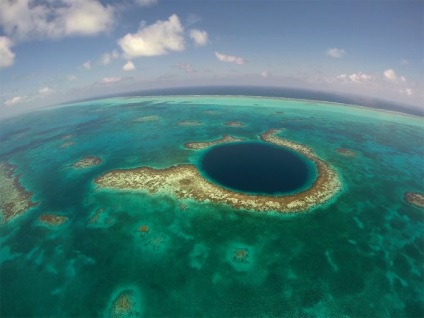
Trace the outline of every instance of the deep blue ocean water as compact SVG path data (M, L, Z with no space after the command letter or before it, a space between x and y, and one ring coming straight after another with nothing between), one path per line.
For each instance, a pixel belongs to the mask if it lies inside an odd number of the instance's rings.
M11 223L0 225L0 317L76 317L110 316L110 308L120 291L131 290L136 296L134 316L144 317L421 317L424 313L424 212L402 200L405 191L424 192L424 122L422 118L370 109L311 101L273 98L190 96L128 97L103 99L47 109L3 120L0 125L0 159L14 164L21 183L39 204ZM343 190L334 200L307 213L292 215L235 210L225 205L177 199L169 195L96 189L93 179L110 170L145 166L163 168L182 163L197 164L207 150L195 151L183 148L185 142L215 140L226 134L259 143L258 135L272 128L282 128L280 136L308 146L337 171L343 183ZM69 222L54 229L39 224L38 218L43 212L69 216ZM102 165L85 169L75 169L70 166L84 156L101 156ZM345 157L336 152L337 147L356 151L356 158ZM248 252L245 262L238 262L234 256L239 249ZM199 120L203 126L180 126L179 121ZM229 121L242 121L246 127L230 127L223 124ZM140 225L149 225L149 234L138 232ZM100 210L100 216L95 224L88 221ZM65 149L61 146L69 141L74 143Z
M315 168L312 162L304 156L284 148L275 146L265 143L249 143L244 142L219 145L211 148L201 159L200 168L204 175L220 185L237 191L246 192L254 194L274 194L295 193L300 191L311 185L316 178L316 173Z

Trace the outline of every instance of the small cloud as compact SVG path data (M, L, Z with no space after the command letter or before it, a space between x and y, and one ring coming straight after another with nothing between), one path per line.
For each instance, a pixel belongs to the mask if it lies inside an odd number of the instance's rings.
M88 62L83 63L82 67L87 70L91 70L92 66L91 68L91 61L86 61Z
M8 37L4 36L0 36L0 69L9 67L13 65L15 57L15 55L12 51L11 48L13 44L11 40Z
M7 106L12 106L20 103L21 101L22 103L23 97L21 96L16 96L12 98L5 101L4 105Z
M409 61L406 59L402 58L400 62L401 65L404 65L409 64Z
M198 15L194 14L190 14L187 18L186 21L185 26L188 27L195 24L199 23L202 19Z
M223 62L228 62L240 65L242 65L246 63L244 59L240 57L228 55L223 54L216 52L215 51L215 55L218 59L219 60Z
M412 88L407 88L399 90L400 93L404 95L411 96L415 93L414 92Z
M143 7L153 6L154 5L158 3L158 0L135 0L135 2L138 6Z
M160 20L153 24L148 26L141 25L137 33L132 34L128 33L118 41L118 43L127 58L132 58L142 56L155 56L167 54L171 51L184 51L184 38L183 36L184 30L177 15L173 14L167 21L160 21Z
M40 89L39 88L39 93L42 95L47 95L53 92L53 89L52 89L48 87L44 87Z
M109 52L103 54L100 59L100 64L105 65L107 65L111 63L113 59L117 59L119 57L119 53L115 50L110 53L107 53Z
M208 40L208 33L205 31L204 30L192 29L190 32L190 38L192 38L193 39L196 46L203 46L207 44Z
M264 78L268 78L269 74L268 72L264 71L261 73L261 76Z
M384 71L384 77L389 80L392 81L396 81L397 77L397 76L394 70L392 69L386 69L388 70Z
M326 55L327 55L334 58L340 58L346 55L346 51L344 49L332 48L331 48L326 51Z
M191 66L193 65L186 63L180 63L182 64L177 64L173 66L179 70L183 71L187 73L193 73L197 71Z
M122 68L122 70L127 71L131 71L136 69L136 68L132 61L128 61Z
M118 82L122 80L122 78L120 77L107 77L103 78L100 82L100 83L105 84L109 84Z
M74 75L70 75L67 77L68 81L73 81L77 80L77 77Z
M349 75L347 74L343 74L336 76L336 79L340 80L343 82L349 82L358 84L361 83L366 82L372 79L372 76L361 72L357 72L359 73L354 73Z

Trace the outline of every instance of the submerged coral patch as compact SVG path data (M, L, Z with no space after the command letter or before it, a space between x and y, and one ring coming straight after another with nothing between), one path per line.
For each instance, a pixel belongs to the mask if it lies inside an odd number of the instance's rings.
M159 120L159 116L155 115L150 115L152 116L142 116L135 119L134 118L134 122L148 122L155 121Z
M413 192L406 192L404 195L404 199L409 203L415 206L422 208L424 208L424 195L423 193Z
M127 317L135 317L140 316L141 312L141 301L139 293L136 288L127 288L119 291L114 295L106 313L106 317L118 318Z
M56 215L54 214L42 214L38 219L41 223L50 226L58 226L62 225L69 220L67 216Z
M270 130L260 136L261 140L279 146L286 147L301 153L314 162L317 168L318 175L311 187L304 191L295 194L281 195L253 195L229 190L214 184L202 177L194 165L182 164L163 169L155 169L148 167L143 167L132 169L110 171L96 178L95 182L99 188L110 188L120 190L132 191L136 190L154 193L160 192L175 196L181 199L192 199L203 202L222 203L237 209L242 209L256 211L275 211L283 213L291 213L307 211L330 200L341 188L341 183L336 172L325 162L318 158L310 148L275 136L280 130ZM196 143L192 149L202 149L209 145L205 143Z
M2 214L2 223L6 223L21 215L30 208L36 205L31 199L32 193L28 192L19 182L20 176L14 176L15 172L16 166L10 164L5 162L0 162L0 207Z
M247 126L244 123L236 121L228 121L230 122L225 122L224 124L225 126L234 127L242 127Z
M346 157L354 157L356 156L356 152L353 151L349 149L341 148L336 148L335 150L337 153Z
M204 142L189 142L184 144L184 147L188 149L197 150L202 149L213 146L219 144L233 142L242 141L245 139L229 136L231 135L224 135L222 138L215 140Z
M96 166L102 163L102 159L98 157L94 156L87 156L74 163L72 166L75 168L81 169Z
M182 121L178 122L178 125L181 126L201 126L202 124L202 122L198 121L192 121L186 120L188 121Z

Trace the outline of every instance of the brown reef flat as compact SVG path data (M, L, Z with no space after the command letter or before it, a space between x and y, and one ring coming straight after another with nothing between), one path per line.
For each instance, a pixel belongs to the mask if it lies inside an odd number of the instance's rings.
M245 139L233 137L228 135L225 135L221 138L216 140L205 142L189 142L184 144L184 148L190 149L197 150L206 148L215 145L222 143L225 143L242 141Z
M270 130L260 136L262 141L289 148L301 153L307 157L315 163L318 171L317 178L310 188L297 194L276 196L268 195L251 195L229 190L216 185L203 178L194 165L182 164L163 169L156 169L145 167L123 170L114 170L97 177L94 182L101 188L111 188L121 190L136 190L154 193L158 192L176 196L181 199L192 199L203 202L222 203L237 209L243 209L257 211L275 211L283 213L291 213L307 211L317 205L325 203L335 195L341 188L341 183L336 173L328 164L317 157L310 148L275 136L280 130ZM213 144L207 143L190 143L189 149L202 149Z
M68 217L64 216L57 215L51 214L42 214L38 219L40 222L50 226L59 226L63 224L68 221Z
M409 203L418 207L423 208L424 208L424 195L423 193L411 192L406 192L404 195L404 199Z
M102 161L102 159L98 157L92 156L87 156L74 163L72 166L75 168L81 169L83 168L87 168L99 165Z
M32 194L23 187L19 182L20 176L14 176L16 166L10 164L5 162L0 162L0 207L2 214L2 223L6 223L21 215L30 208L36 205L35 203L31 201Z
M224 124L225 126L234 127L244 127L247 125L241 122L235 121L228 121L230 122L225 122Z

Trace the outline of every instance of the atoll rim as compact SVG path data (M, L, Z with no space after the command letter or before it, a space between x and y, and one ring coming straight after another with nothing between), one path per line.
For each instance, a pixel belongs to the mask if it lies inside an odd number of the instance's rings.
M304 212L327 202L341 190L341 183L335 171L326 163L320 159L308 147L280 138L275 135L281 131L273 129L259 135L262 141L275 145L292 149L300 153L316 164L317 172L317 177L313 184L306 190L295 194L270 196L271 195L252 195L230 190L217 185L203 178L196 167L192 165L178 165L163 169L155 169L148 167L143 167L132 169L110 171L96 178L95 182L99 188L110 188L120 190L158 192L171 194L181 199L192 199L203 202L223 203L235 208L262 212L273 211L284 213ZM194 149L202 149L218 143L230 143L240 140L236 138L224 138L217 141L209 142L187 143Z

